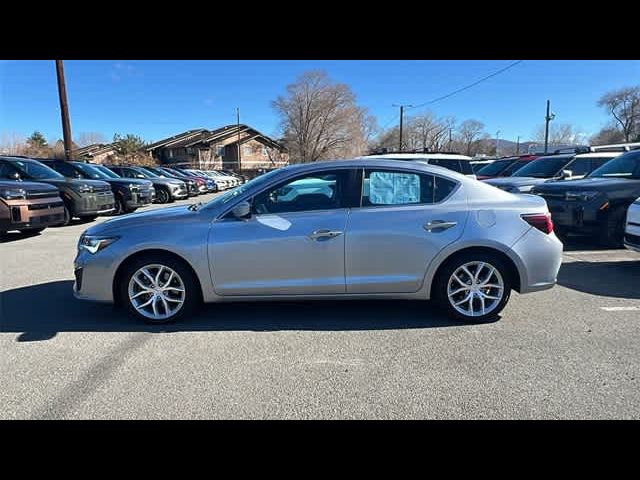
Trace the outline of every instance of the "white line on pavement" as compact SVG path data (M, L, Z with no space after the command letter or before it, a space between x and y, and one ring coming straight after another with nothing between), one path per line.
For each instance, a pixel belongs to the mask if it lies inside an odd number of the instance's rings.
M640 306L632 306L628 307L599 307L603 310L608 311L640 311Z

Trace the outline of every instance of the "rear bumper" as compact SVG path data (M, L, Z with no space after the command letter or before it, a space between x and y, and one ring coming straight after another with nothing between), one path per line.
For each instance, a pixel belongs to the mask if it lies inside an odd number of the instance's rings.
M563 245L553 232L548 235L532 227L513 245L508 253L518 268L520 279L520 286L519 293L529 293L548 289L553 287L556 283L558 274L562 261Z

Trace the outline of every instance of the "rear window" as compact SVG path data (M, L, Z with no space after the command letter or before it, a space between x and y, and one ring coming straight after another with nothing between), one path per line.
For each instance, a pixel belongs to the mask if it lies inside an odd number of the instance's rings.
M484 166L477 171L477 174L483 176L494 176L499 174L506 168L513 163L516 163L511 159L507 160L498 160L490 164Z
M467 175L474 173L471 165L470 161L465 160L453 159L429 159L429 164L439 166Z

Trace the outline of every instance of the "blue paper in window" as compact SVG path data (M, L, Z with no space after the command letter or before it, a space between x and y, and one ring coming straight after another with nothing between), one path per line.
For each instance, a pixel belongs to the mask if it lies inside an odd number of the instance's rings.
M407 204L420 202L420 180L418 175L401 173L387 172L372 172L369 177L369 200L371 204L390 205Z

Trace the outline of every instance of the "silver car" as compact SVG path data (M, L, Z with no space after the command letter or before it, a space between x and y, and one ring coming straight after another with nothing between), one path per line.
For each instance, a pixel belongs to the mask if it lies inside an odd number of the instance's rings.
M562 243L556 238L545 201L534 195L514 195L444 168L421 163L390 160L359 159L296 165L273 170L206 203L131 214L90 227L80 237L75 265L75 297L82 299L121 304L138 317L153 323L164 323L189 314L200 301L209 302L288 299L433 299L445 312L456 319L482 321L497 316L508 301L512 289L524 294L553 287L561 263Z

